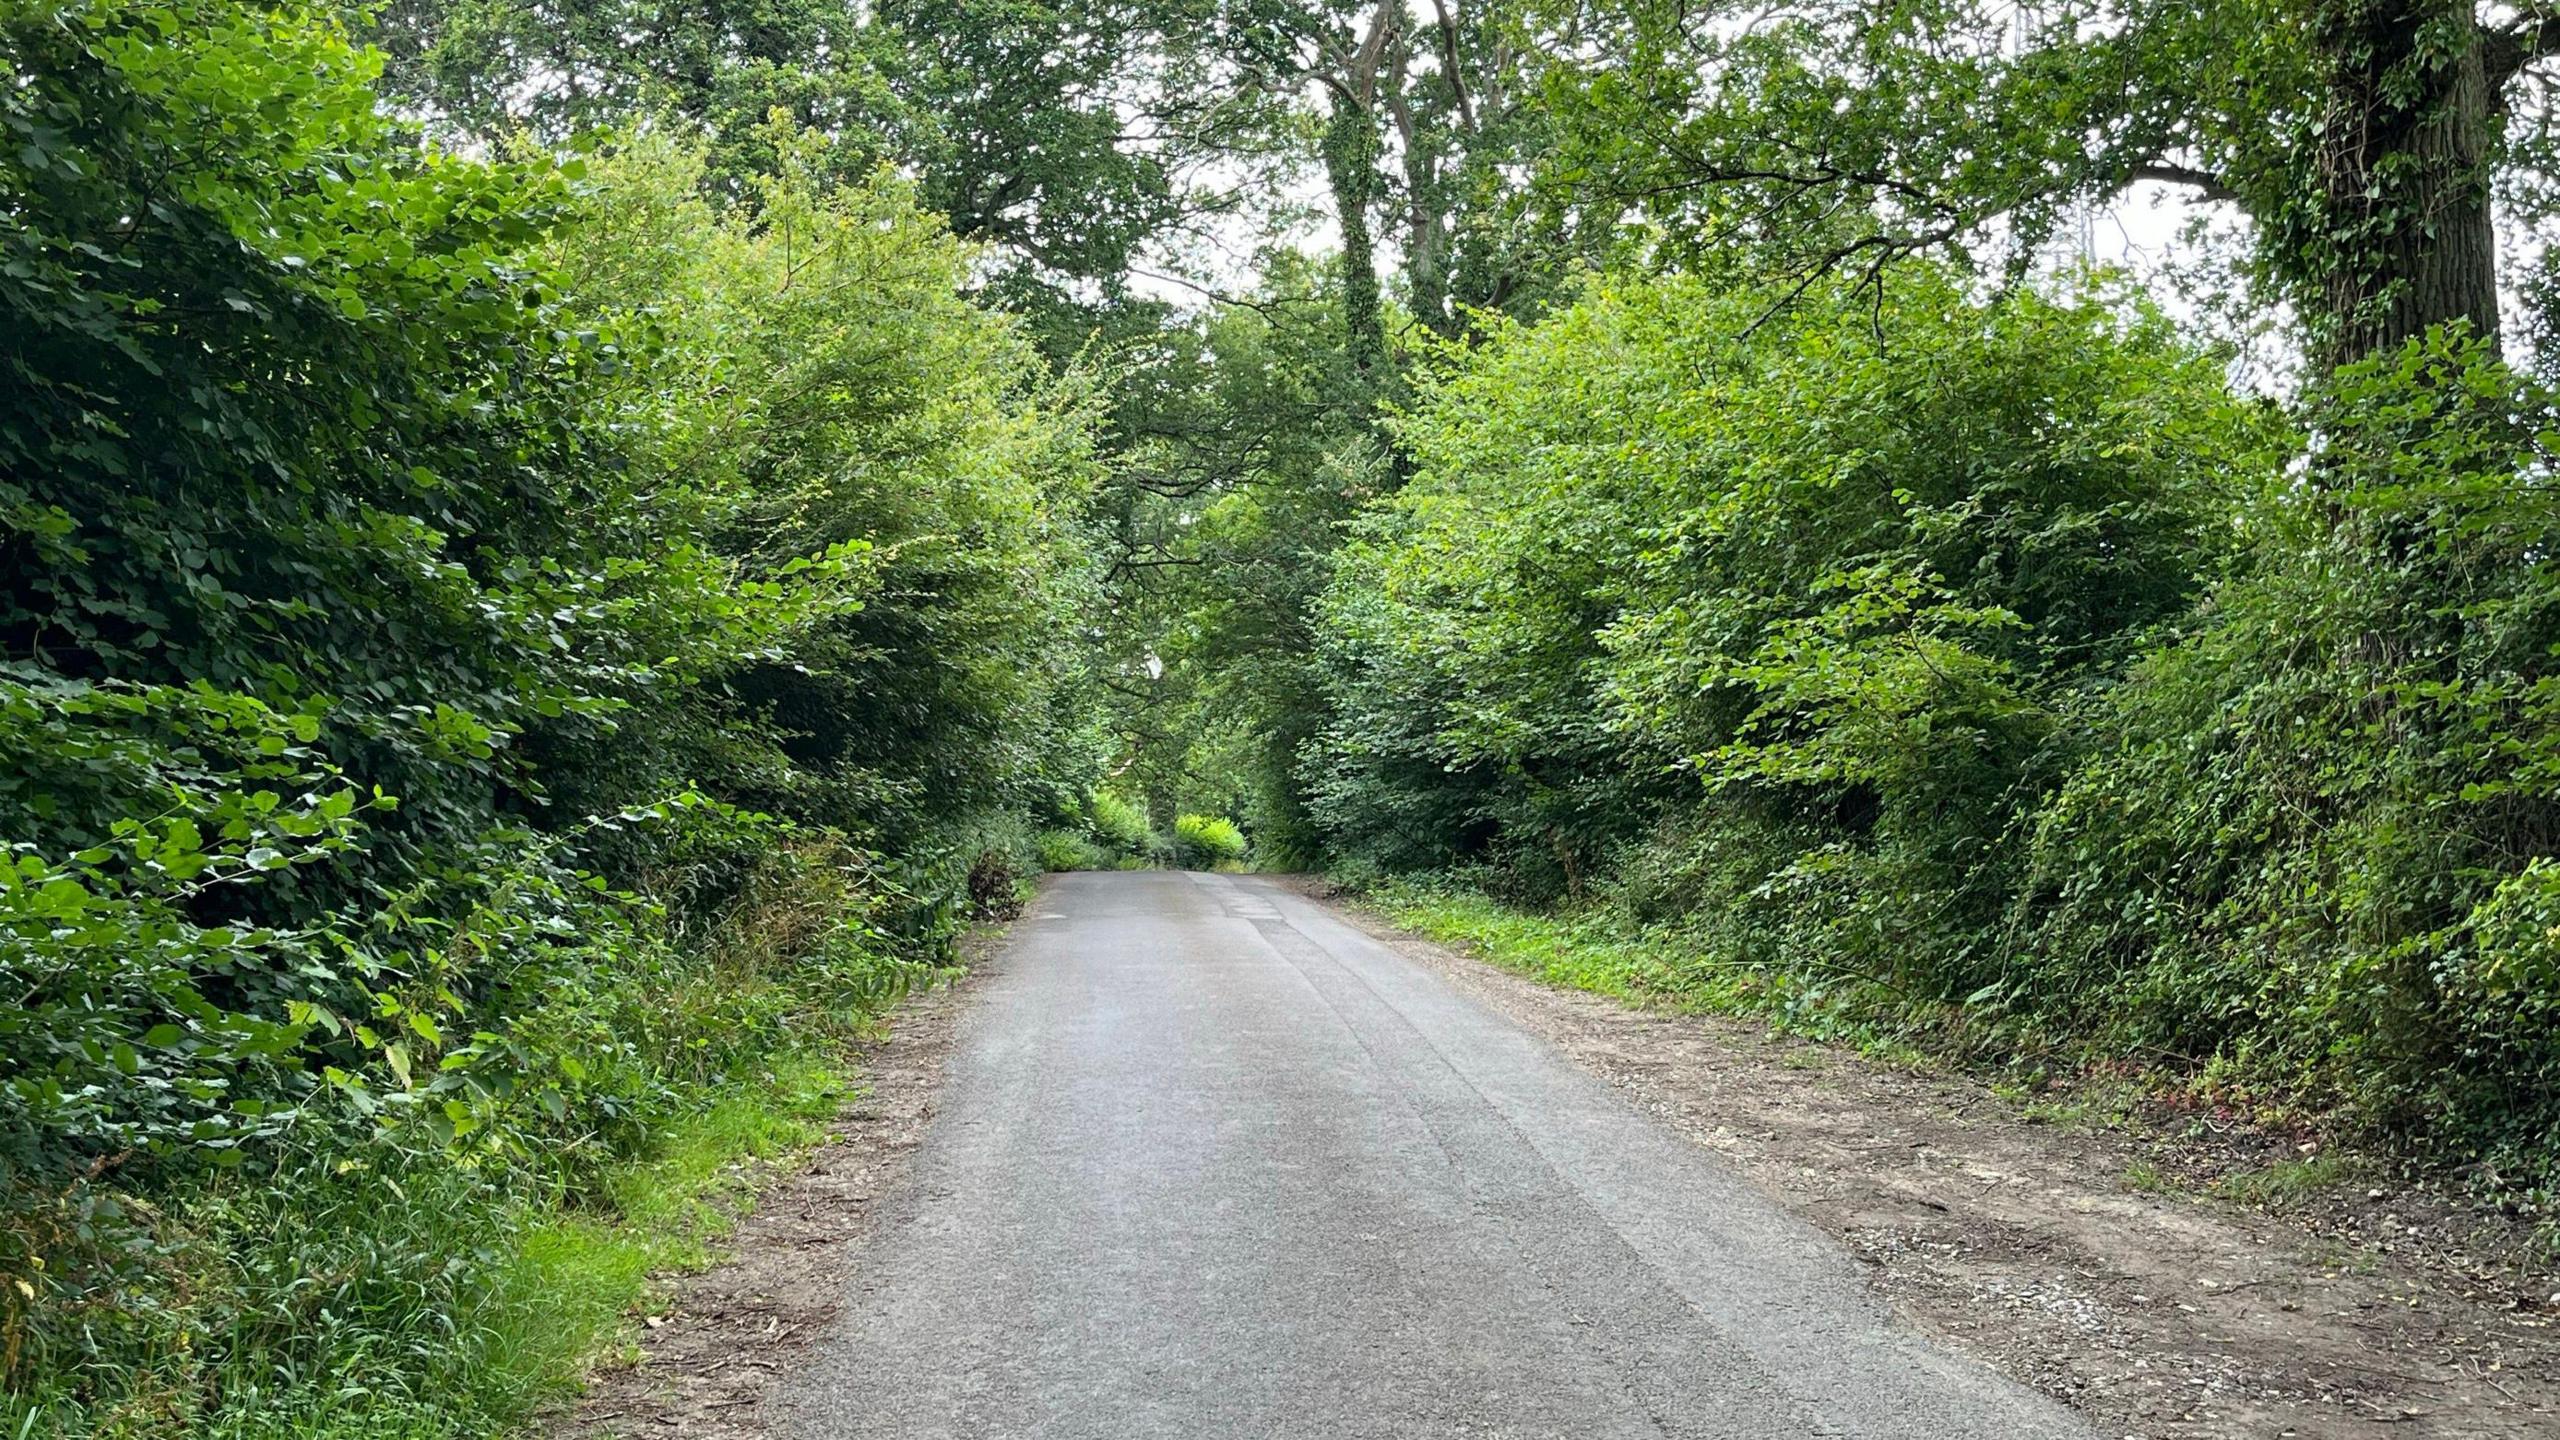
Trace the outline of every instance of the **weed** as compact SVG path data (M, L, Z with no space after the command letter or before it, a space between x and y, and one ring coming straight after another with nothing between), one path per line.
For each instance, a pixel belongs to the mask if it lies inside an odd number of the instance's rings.
M2299 1159L2280 1160L2259 1168L2226 1174L2212 1186L2216 1195L2242 1204L2280 1210L2361 1179L2368 1167L2360 1162L2323 1154Z
M2085 1097L2075 1094L2048 1096L2029 1100L2020 1107L2020 1117L2029 1123L2055 1126L2059 1128L2085 1128L2094 1124L2098 1113L2097 1108Z

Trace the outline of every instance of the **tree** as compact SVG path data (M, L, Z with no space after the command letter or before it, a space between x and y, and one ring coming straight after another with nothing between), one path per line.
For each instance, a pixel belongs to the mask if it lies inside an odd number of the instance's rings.
M1513 16L1497 7L1436 0L1424 11L1399 0L1260 0L1236 9L1215 34L1243 76L1277 94L1320 97L1321 114L1308 120L1340 238L1338 257L1344 345L1358 371L1385 395L1392 379L1377 226L1387 224L1402 266L1400 297L1408 316L1443 337L1459 334L1469 312L1530 304L1552 281L1522 223L1514 174L1543 141L1546 120L1534 101L1530 37Z
M555 145L590 131L619 129L650 115L666 115L713 138L712 179L732 188L773 158L755 151L753 133L773 110L846 141L861 136L871 157L890 149L911 120L884 81L878 33L847 0L393 0L371 16L368 37L386 52L385 91L424 114L436 130L486 144L503 140L520 129Z
M884 157L914 167L924 203L942 212L959 238L996 247L1014 266L1002 291L1019 305L1066 306L1079 285L1116 296L1139 247L1232 198L1193 182L1196 163L1236 121L1217 72L1198 68L1185 4L1142 0L1083 7L900 0L874 8L844 0L696 0L670 5L620 0L400 0L380 13L372 33L392 56L387 86L445 131L490 144L522 129L555 146L585 132L671 120L709 138L711 190L734 200L752 199L752 179L785 163L761 137L773 112L832 140L838 180L857 180Z
M2260 271L2294 304L2331 365L2396 346L2438 323L2499 330L2494 198L2504 183L2549 176L2554 154L2540 113L2518 125L2518 98L2543 79L2560 27L2546 4L2513 11L2468 0L2072 0L2023 10L1952 0L1898 0L1885 6L1819 1L1747 24L1742 7L1643 1L1617 7L1558 95L1576 116L1569 156L1550 174L1562 203L1622 214L1629 206L1676 225L1689 249L1740 242L1763 247L1807 274L1846 267L1871 278L1899 256L2005 240L2022 260L2071 207L2159 181L2240 205L2256 223ZM2541 211L2538 187L2502 187L2519 204Z
M361 1425L415 1436L505 1434L549 1388L549 1358L519 1354L506 1277L524 1221L710 1098L768 1093L779 1059L820 1053L939 960L968 905L1009 898L1024 812L1084 792L1097 768L1074 633L1092 605L1083 500L1096 471L1087 380L1055 372L1019 323L964 294L979 256L888 174L851 182L827 137L771 120L743 135L773 166L719 192L695 143L658 132L574 158L528 143L459 156L430 143L373 88L378 61L321 7L220 0L91 0L8 11L0 26L0 472L0 1272L0 1427L16 1435L317 1434L348 1417L350 1367L372 1364Z
M1310 610L1342 523L1381 479L1369 462L1372 392L1341 346L1341 306L1329 266L1302 257L1276 256L1260 288L1208 314L1169 318L1159 331L1122 351L1127 369L1114 389L1113 425L1122 449L1098 513L1110 543L1104 635L1107 696L1135 778L1166 807L1206 808L1186 796L1244 787L1253 793L1246 810L1266 854L1309 855L1313 841L1300 820L1293 757L1322 705L1307 672L1314 641ZM1237 728L1250 734L1251 759L1239 767Z

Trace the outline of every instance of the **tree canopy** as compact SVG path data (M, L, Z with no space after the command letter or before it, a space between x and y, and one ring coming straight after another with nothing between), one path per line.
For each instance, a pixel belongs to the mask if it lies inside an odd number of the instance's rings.
M959 3L955 0L403 0L372 7L220 0L44 0L0 25L0 1419L12 1436L505 1434L576 1368L524 1277L544 1224L617 1206L615 1179L725 1102L780 1107L887 1003L950 965L962 926L1017 905L1041 868L1297 866L1388 895L1472 893L1611 935L1619 987L2037 1076L2080 1069L2388 1150L2518 1207L2560 1185L2560 253L2551 243L2560 15L2542 0L1914 0ZM2183 229L2174 263L2081 240L2107 207ZM2237 365L2233 320L2292 363Z

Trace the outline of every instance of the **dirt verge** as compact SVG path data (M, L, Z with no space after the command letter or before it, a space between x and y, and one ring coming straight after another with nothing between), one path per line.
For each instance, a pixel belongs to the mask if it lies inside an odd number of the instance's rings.
M759 1403L840 1309L857 1247L869 1232L874 1202L903 1182L915 1149L932 1119L955 1028L974 991L1003 959L1002 931L987 927L963 941L964 976L906 1000L888 1016L885 1036L859 1047L860 1085L829 1127L829 1139L792 1170L773 1175L723 1248L728 1258L706 1271L674 1279L636 1337L635 1351L597 1370L581 1400L551 1427L559 1440L757 1440L767 1432L757 1420Z
M2201 1178L2267 1148L2268 1137L2233 1137L2222 1154L2138 1123L2114 1127L2054 1117L1963 1078L1907 1072L1840 1049L1785 1040L1744 1022L1630 1007L1602 996L1550 987L1413 936L1355 908L1357 923L1491 1004L1737 1167L1801 1216L1844 1241L1899 1310L1922 1327L2090 1415L2106 1436L2391 1438L2560 1436L2560 1295L2534 1294L2531 1276L2473 1251L2502 1227L2455 1223L2459 1208L2378 1183L2351 1204L2308 1204L2296 1213L2272 1214L2190 1192Z

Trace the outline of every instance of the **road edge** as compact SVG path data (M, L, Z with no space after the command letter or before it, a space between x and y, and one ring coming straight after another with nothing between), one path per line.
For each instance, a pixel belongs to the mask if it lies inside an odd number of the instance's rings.
M2358 1440L2421 1436L2466 1440L2544 1435L2560 1407L2560 1330L2389 1253L2343 1253L2279 1216L2128 1188L2119 1180L2140 1138L2034 1122L1963 1076L1904 1072L1841 1047L1778 1037L1740 1020L1645 1007L1522 974L1404 927L1316 876L1271 876L1493 1008L1691 1142L1716 1153L1781 1207L1844 1245L1904 1323L2087 1416L2105 1434L2136 1440L2282 1435Z
M554 1440L634 1440L672 1434L691 1440L759 1440L768 1433L761 1414L764 1402L840 1312L856 1259L888 1197L910 1182L914 1155L939 1111L939 1095L960 1022L989 978L1001 970L1011 950L1013 921L996 919L974 927L958 941L958 976L905 999L881 1018L881 1033L856 1044L849 1059L857 1080L819 1146L772 1166L749 1187L740 1218L714 1265L661 1279L651 1312L636 1324L629 1345L590 1372L583 1393L531 1431Z

